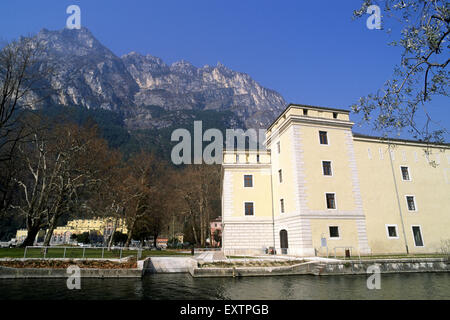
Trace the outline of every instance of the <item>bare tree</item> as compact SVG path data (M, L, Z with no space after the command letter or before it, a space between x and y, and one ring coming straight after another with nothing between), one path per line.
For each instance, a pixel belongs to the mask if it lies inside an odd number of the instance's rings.
M128 166L129 174L124 183L127 187L127 191L129 195L129 199L126 210L128 237L125 246L129 246L138 223L144 219L148 221L153 220L152 228L160 229L156 225L161 225L163 220L159 214L167 214L164 211L164 204L170 199L163 199L162 195L168 186L166 176L168 171L166 165L152 154L141 153L129 159Z
M43 61L42 58L45 48L42 43L32 38L21 38L20 40L14 41L7 44L0 50L0 161L4 161L10 159L17 143L31 132L24 130L23 112L36 108L36 104L42 100L42 93L45 97L46 92L50 88L45 84L46 81L54 71L54 67L50 61ZM35 91L40 91L41 97L36 96Z
M15 166L14 159L19 143L34 133L36 129L30 130L27 120L31 115L24 116L29 110L34 109L46 94L49 89L45 80L53 73L54 67L50 61L43 63L43 53L45 48L40 42L35 39L29 38L22 38L9 43L0 48L0 161L2 168L0 175L0 212L4 212L8 207L11 201L13 185L12 180L14 174ZM39 90L41 94L41 99L35 94L35 90Z
M97 127L81 127L71 124L56 127L52 133L55 138L52 151L56 158L53 174L55 178L52 182L52 205L47 212L48 229L44 241L44 246L49 245L53 232L56 227L59 220L62 216L78 211L85 207L86 199L90 197L90 193L96 189L96 186L101 184L103 179L116 164L115 158L111 154L106 142L102 139L98 137Z
M62 216L80 210L80 205L83 201L83 196L99 182L104 171L110 170L103 161L108 153L106 142L97 137L97 132L95 128L80 127L72 124L52 125L47 131L34 134L31 142L22 144L18 147L20 151L20 159L23 163L23 174L14 179L23 193L23 200L14 207L26 217L28 235L22 246L32 245L39 229L48 226L43 245L49 245L53 232Z
M109 251L113 244L115 234L118 227L119 223L125 221L125 208L127 201L127 195L123 183L125 177L123 168L119 167L120 163L118 160L120 158L118 153L116 153L116 163L105 175L98 186L96 191L92 193L88 201L88 206L95 215L105 217L111 220L112 224L110 232L104 240L106 241Z
M448 128L444 127L438 119L433 119L426 106L431 99L436 96L448 96L449 75L448 68L450 60L450 48L448 44L450 33L450 3L445 0L388 0L380 1L364 0L360 9L354 12L354 18L363 16L369 6L374 4L381 6L385 15L382 21L386 30L391 31L386 25L393 20L401 24L401 34L398 41L394 41L390 44L402 48L401 60L400 64L394 68L394 74L377 93L360 98L359 102L351 106L354 112L362 114L364 121L372 121L375 129L385 132L385 136L392 131L397 133L406 128L415 138L428 142L444 142L444 135L448 133ZM426 116L424 125L418 118L418 114Z
M178 197L184 200L179 210L184 213L191 226L195 243L206 246L206 239L210 236L209 223L211 218L220 215L215 211L219 209L214 204L215 200L220 199L219 189L220 183L220 167L208 165L192 165L187 167L180 173L177 179L177 189Z

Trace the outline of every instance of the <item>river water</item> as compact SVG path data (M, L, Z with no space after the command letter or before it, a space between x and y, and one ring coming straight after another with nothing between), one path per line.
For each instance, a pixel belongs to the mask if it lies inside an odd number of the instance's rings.
M367 280L366 276L323 276L319 277L306 275L293 276L227 278L193 278L187 274L159 274L146 276L142 279L81 279L81 290L67 290L66 279L30 279L0 280L0 299L51 299L82 299L94 300L127 299L135 300L150 299L242 299L273 299L277 300L298 299L424 299L450 299L450 273L411 273L409 274L387 274L381 275L381 289L369 290L366 284Z

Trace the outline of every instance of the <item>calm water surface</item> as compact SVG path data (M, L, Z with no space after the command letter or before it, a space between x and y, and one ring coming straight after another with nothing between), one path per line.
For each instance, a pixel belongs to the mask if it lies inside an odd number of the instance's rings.
M366 276L333 276L327 277L301 276L227 278L193 278L187 274L166 274L150 275L140 279L81 279L81 290L67 290L66 279L30 279L0 280L0 299L86 299L93 300L126 299L138 300L145 299L271 299L418 299L450 299L450 273L424 273L420 274L389 274L381 276L381 290L367 290Z

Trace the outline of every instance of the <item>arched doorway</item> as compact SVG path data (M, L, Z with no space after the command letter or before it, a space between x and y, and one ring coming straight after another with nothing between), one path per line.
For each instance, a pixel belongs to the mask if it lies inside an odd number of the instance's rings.
M283 229L284 230L280 230L280 243L281 253L283 254L287 254L288 244L288 235L287 230Z

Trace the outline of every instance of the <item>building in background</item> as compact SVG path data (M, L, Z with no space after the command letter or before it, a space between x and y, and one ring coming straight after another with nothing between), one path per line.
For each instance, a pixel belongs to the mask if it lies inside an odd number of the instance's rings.
M221 243L222 231L222 217L220 216L210 221L210 232L211 246L214 247L220 247ZM220 239L219 240L218 242L216 238Z
M98 238L107 239L116 225L116 232L120 232L126 234L127 230L125 222L122 218L116 220L112 218L95 218L93 219L75 219L67 222L66 226L57 227L53 232L52 238L50 242L51 245L66 244L73 242L71 238L72 234L82 234L86 232L98 235ZM16 232L17 243L20 243L24 241L27 235L27 229L21 229Z
M184 243L184 234L180 232L179 232L175 234L175 238L177 239L178 243L182 243L180 244Z
M450 239L450 144L427 144L416 141L392 139L388 140L351 133L353 124L349 118L349 111L337 109L300 105L289 105L268 129L266 135L267 151L225 151L223 162L222 212L223 216L223 248L226 254L259 254L274 246L277 252L303 256L334 254L343 255L345 251L363 254L432 253L440 251L442 241Z
M17 242L18 243L20 244L21 243L26 239L27 235L28 234L26 229L20 229L18 230L17 230L16 234L16 238L15 238Z
M168 240L170 240L166 237L157 237L156 242L157 247L160 248L167 248L168 244Z

